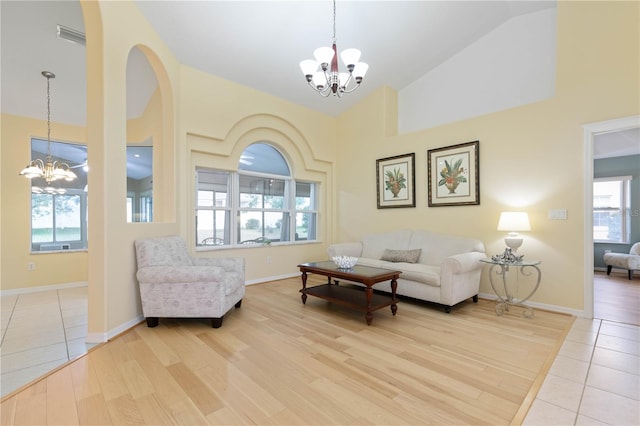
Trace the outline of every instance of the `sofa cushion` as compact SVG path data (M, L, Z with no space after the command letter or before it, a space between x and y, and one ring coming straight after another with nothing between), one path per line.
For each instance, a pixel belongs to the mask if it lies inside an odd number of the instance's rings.
M362 239L363 249L361 257L372 259L381 259L385 249L405 250L411 248L408 246L411 236L411 230L401 230L387 233L365 235Z
M406 280L421 282L433 286L440 286L440 267L431 265L426 265L418 263L414 264L403 263L401 264L394 263L382 267L393 268L395 265L397 269L402 271L400 278ZM397 266L402 265L401 268Z
M377 259L363 258L359 258L358 263L359 265L375 267L401 271L403 273L400 275L399 282L406 280L419 282L434 286L440 286L440 267L436 266L428 265L417 263L413 264L407 263L390 262Z
M416 263L420 256L422 249L400 250L385 249L385 250L380 260L395 262Z
M448 257L457 254L469 252L484 252L484 246L482 242L478 240L470 238L448 235L422 230L414 230L411 236L408 248L422 248L422 253L418 262L429 265L439 265Z

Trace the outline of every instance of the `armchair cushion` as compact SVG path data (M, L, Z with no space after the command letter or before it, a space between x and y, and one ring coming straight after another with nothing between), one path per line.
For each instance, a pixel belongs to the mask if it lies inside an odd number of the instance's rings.
M181 237L175 236L169 236L171 237L152 238L136 241L136 252L138 269L154 266L191 266L192 262L187 250L185 242Z

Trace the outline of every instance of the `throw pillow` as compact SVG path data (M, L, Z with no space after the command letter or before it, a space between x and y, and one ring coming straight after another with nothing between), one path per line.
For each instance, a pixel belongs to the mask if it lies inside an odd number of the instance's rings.
M416 263L421 255L421 249L399 250L385 249L385 250L380 260L394 262Z

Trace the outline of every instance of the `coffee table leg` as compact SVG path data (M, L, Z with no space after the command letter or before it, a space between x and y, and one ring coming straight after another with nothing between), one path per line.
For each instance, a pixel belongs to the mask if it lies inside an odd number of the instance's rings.
M306 290L307 274L305 270L302 274L301 279L302 277L302 288L301 292L302 294L301 296L303 305L304 304L306 304L307 297Z
M372 302L373 290L371 286L367 286L365 291L366 295L367 310L366 314L366 318L367 326L371 324L373 319L372 308Z
M391 280L392 298L394 302L391 306L391 310L393 315L395 316L397 311L396 296L397 286L397 282L395 278Z

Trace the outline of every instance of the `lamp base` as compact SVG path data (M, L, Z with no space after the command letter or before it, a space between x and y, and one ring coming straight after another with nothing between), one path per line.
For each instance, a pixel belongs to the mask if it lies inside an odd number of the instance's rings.
M523 238L519 237L516 233L516 236L510 235L504 239L505 243L513 252L517 252L517 249L521 246L523 242Z

